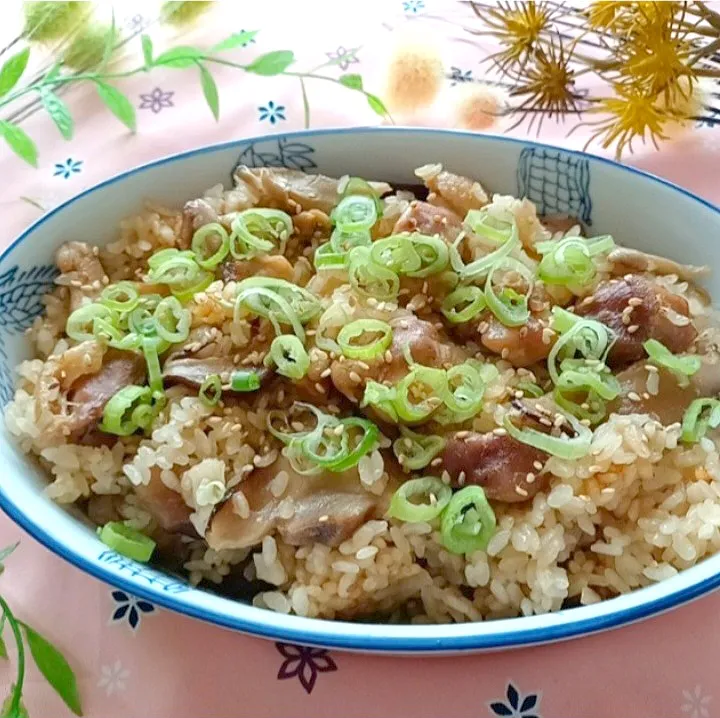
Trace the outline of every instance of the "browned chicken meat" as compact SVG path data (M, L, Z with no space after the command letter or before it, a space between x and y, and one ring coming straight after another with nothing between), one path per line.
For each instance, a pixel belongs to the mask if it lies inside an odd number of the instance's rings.
M452 211L446 208L433 205L427 202L413 201L395 224L392 233L415 232L431 236L438 235L449 243L453 242L458 236L462 230L462 219Z
M646 356L643 343L651 338L661 342L675 354L687 350L697 336L697 331L691 321L687 300L671 292L656 282L642 275L631 274L619 279L614 279L600 283L593 294L580 302L576 308L576 313L596 320L608 326L617 336L608 358L610 365L616 367L636 361Z
M73 311L86 303L95 299L109 282L107 275L98 256L99 252L97 247L93 247L83 242L68 242L60 247L56 254L56 264L61 273L55 280L56 284L69 287L71 304L70 310Z
M489 203L489 198L479 182L470 179L445 170L438 164L422 166L416 170L416 175L423 180L429 191L428 202L437 206L446 208L464 217L468 211L481 208Z

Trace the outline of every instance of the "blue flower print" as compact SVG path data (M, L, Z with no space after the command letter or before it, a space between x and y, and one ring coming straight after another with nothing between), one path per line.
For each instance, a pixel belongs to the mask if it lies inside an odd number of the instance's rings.
M55 166L53 176L61 176L65 179L69 179L73 174L77 174L81 172L83 161L73 160L72 158L68 158L64 163L56 163Z
M141 614L149 614L155 612L155 606L147 601L137 598L119 590L115 590L110 593L116 605L111 617L111 623L127 621L131 629L135 632L140 624Z
M403 10L408 14L416 14L420 12L425 9L425 5L424 0L405 0L403 3Z
M280 120L286 120L285 111L285 106L281 105L276 105L273 101L269 101L266 106L261 106L258 108L259 114L259 119L262 121L266 119L273 125Z
M494 716L499 716L503 718L541 718L540 713L535 709L539 708L541 693L536 694L532 693L523 696L513 684L509 682L506 689L506 701L497 701L491 702L487 705Z
M306 693L310 694L315 686L318 674L337 670L337 666L327 650L314 647L307 647L291 644L276 642L276 649L285 658L278 672L277 679L282 680L297 677Z
M451 65L451 75L450 73L451 86L461 83L472 82L472 70L463 71L459 68Z

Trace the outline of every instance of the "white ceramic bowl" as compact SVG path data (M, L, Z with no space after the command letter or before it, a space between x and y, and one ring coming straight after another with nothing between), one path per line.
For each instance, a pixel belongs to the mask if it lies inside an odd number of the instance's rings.
M685 262L720 266L720 209L669 183L605 159L524 141L468 133L395 128L322 130L244 140L203 148L162 159L109 179L49 212L20 236L0 258L0 396L4 405L11 395L14 381L13 367L29 353L23 331L42 308L40 300L54 279L53 256L58 245L72 238L102 245L112 239L122 218L138 211L146 198L177 206L220 181L228 185L235 164L283 166L337 176L348 174L399 182L412 182L414 167L437 161L456 172L479 179L489 191L528 197L546 214L568 213L585 221L595 233L610 233L623 243ZM103 545L90 527L43 496L46 480L31 460L20 452L4 430L0 439L0 506L19 524L50 549L91 575L164 607L234 629L272 639L322 646L391 653L454 653L541 643L577 636L620 626L664 611L709 592L720 585L720 554L666 581L602 603L540 616L457 625L413 626L354 624L281 615L194 589L181 580L119 556ZM720 296L718 273L708 284L715 297Z

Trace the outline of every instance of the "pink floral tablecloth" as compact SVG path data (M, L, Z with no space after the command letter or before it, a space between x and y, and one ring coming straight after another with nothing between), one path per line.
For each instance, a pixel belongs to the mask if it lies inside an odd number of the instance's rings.
M252 718L288 716L334 717L437 716L479 718L485 716L541 717L610 716L709 718L720 713L717 666L720 659L720 595L711 596L662 617L610 633L553 646L458 658L380 658L268 642L225 631L163 610L92 579L45 550L5 517L0 515L0 545L21 541L0 580L0 589L18 614L60 646L77 671L86 716L93 718ZM80 87L66 96L78 123L74 140L65 144L46 116L32 116L23 126L40 144L39 168L34 170L0 147L2 247L46 209L112 174L148 160L204 144L270 132L281 133L304 126L300 86L290 78L250 77L226 67L217 77L221 90L221 122L214 123L192 71L154 71L121 84L138 109L138 134L130 135L101 106L92 93ZM398 28L423 27L441 44L449 85L483 79L482 54L456 24L470 13L458 3L435 0L364 0L360 2L266 2L224 3L182 41L207 45L241 29L260 31L252 43L234 52L239 60L280 48L294 49L301 68L311 68L335 58L331 72L361 72L369 89L380 86L382 59ZM638 153L627 161L670 179L715 202L720 202L720 130L705 122L684 139L660 151ZM312 126L374 124L379 121L359 95L320 81L308 86ZM31 718L59 718L70 713L32 666L24 690ZM120 4L119 20L131 29L148 21L146 2ZM585 142L580 132L566 140L566 128L547 125L541 139L578 147ZM0 679L4 694L15 674L9 663L0 662Z

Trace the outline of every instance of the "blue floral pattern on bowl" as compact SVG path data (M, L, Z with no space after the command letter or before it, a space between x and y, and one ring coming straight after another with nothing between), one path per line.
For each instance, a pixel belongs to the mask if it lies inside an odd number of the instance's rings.
M529 147L523 149L520 155L517 172L518 197L526 197L536 205L541 215L566 215L578 219L591 226L592 201L590 195L590 167L587 159L558 150L541 147Z
M5 342L7 336L24 332L30 326L35 318L41 314L44 309L42 298L53 289L53 282L58 273L54 265L40 265L23 269L16 265L0 275L0 404L5 405L14 395L14 374L9 365Z
M315 150L311 145L302 142L289 140L288 138L280 136L249 143L240 155L233 169L233 173L238 166L243 165L250 167L280 167L298 170L306 172L317 169L317 164L313 157Z

